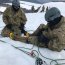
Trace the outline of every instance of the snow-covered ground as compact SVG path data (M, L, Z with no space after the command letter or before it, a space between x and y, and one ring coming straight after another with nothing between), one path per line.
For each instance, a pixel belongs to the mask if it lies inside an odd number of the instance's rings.
M20 47L32 48L32 45L30 44L26 44L22 42L10 40L12 39L8 38L4 37L6 38L0 37L0 40L7 42L5 43L0 41L0 65L35 65L35 60L36 59L32 58L24 53L12 47L11 45L14 45ZM47 23L44 18L45 12L43 13L38 13L40 12L36 13L28 13L26 14L27 20L27 24L26 22L25 28L28 32L32 32L36 30L37 28L41 23L46 24ZM46 48L40 48L40 51L43 55L44 56L48 58L55 59L65 59L65 52L63 49L61 52L52 51ZM58 7L61 11L61 13L64 17L65 15L65 8L64 10L65 6L65 3L61 2L55 3L51 2L43 5L51 7ZM2 20L2 15L0 15L0 33L2 29L5 25ZM48 65L50 65L50 60L48 60L40 56L42 59L46 61ZM35 46L33 49L38 51L38 48ZM64 61L60 61L61 63L65 62L65 60ZM53 64L51 65L54 65L54 61ZM27 4L29 4L28 2Z
M4 7L0 6L0 11L3 12L5 11L6 7Z

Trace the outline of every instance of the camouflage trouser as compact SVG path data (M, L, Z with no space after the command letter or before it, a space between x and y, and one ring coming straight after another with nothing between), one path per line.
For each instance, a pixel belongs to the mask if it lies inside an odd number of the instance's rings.
M64 45L59 42L56 43L56 40L52 39L54 40L50 40L50 42L48 44L48 48L54 51L58 51L59 52L65 48L65 45Z
M12 26L13 31L9 29L5 26L1 33L2 36L5 37L9 37L9 35L12 31L14 34L15 35L16 35L20 36L21 34L21 30L16 26Z
M30 41L31 45L32 44L40 47L47 48L54 51L58 51L59 52L65 48L65 45L59 44L59 41L58 43L54 43L55 39L54 41L50 40L48 44L47 44L43 42L41 42L43 43L39 42L39 40L37 36L31 36L31 38L30 36L28 40Z
M21 30L19 29L19 27L16 26L12 26L12 30L10 30L9 28L7 28L7 26L4 27L4 29L2 30L1 34L3 37L10 37L10 34L12 32L13 33L13 40L16 40L16 41L26 42L27 41L27 38L24 37L21 37ZM12 31L13 30L13 31Z
M43 42L41 42L43 43L39 42L38 36L30 36L28 39L29 42L34 45L41 47L47 48L47 45Z

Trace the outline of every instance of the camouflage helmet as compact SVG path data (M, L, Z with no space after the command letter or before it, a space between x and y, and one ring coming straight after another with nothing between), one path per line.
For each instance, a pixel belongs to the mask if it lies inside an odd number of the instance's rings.
M61 16L61 14L58 8L54 7L50 8L47 12L46 10L45 17L46 22L47 21L51 21L55 19L56 18Z

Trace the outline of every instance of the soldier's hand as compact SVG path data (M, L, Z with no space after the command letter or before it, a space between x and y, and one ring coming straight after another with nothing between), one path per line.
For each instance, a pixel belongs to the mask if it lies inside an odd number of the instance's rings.
M29 38L29 33L27 31L26 34L24 36L25 38Z
M45 30L47 27L47 25L41 24L40 23L39 29L41 30Z
M11 30L12 28L12 24L7 24L6 27Z
M40 25L40 29L45 27L47 25L41 24Z

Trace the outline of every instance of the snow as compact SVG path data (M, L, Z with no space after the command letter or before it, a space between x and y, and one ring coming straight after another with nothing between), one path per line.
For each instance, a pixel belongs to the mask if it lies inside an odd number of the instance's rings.
M26 65L26 64L29 64L29 65L32 64L33 65L34 64L34 59L29 57L30 57L23 53L19 51L14 49L13 47L11 47L12 46L6 43L0 43L0 65ZM11 40L7 39L7 42L8 40L11 41ZM30 61L30 60L33 60L33 62ZM27 61L27 60L29 60ZM6 38L5 38L6 39ZM12 41L13 42L13 41ZM22 46L22 45L21 45ZM26 59L25 58L26 58Z
M7 7L4 7L0 6L0 12L4 12L6 8Z
M24 29L29 30L35 31L40 24L47 24L47 23L44 18L44 13L35 13L31 14L33 13L30 13L26 14L28 20L25 26L26 28ZM32 25L32 23L33 23L33 24ZM31 24L31 25L30 26L30 24Z
M7 37L3 38L5 37L0 37L0 40L4 40L2 41L8 42L6 43L0 41L0 65L35 65L35 59L30 57L30 56L27 55L20 51L16 49L11 46L12 45L19 47L33 48L32 47L32 45L30 44L26 44L22 42L18 41L11 40L11 39ZM27 20L27 24L26 22L25 28L27 31L31 33L35 31L39 25L43 23L43 24L47 24L47 23L44 18L45 12L43 13L38 13L40 12L36 13L28 13L26 14ZM43 56L53 59L65 59L65 51L63 50L60 52L52 51L46 48L40 48L40 52L44 55ZM61 2L55 3L51 2L49 3L44 4L45 6L54 7L56 6L57 7L61 10L61 13L64 17L65 15L65 11L64 13L65 9L64 10L65 3ZM2 20L2 15L0 15L0 34L2 29L4 27L5 25ZM51 65L49 64L50 60L48 60L40 56L40 58L41 58L46 61L48 65ZM38 49L35 45L33 49L38 51ZM59 61L61 62L65 62L65 60L63 61ZM62 6L59 5L61 4ZM53 64L54 65L54 61ZM62 10L61 8L62 7Z
M34 3L30 2L20 1L20 4L28 5L29 6L33 6L34 4L35 7L39 7L41 4Z
M57 7L61 12L61 14L65 16L64 12L65 14L65 2L57 2L53 3L55 2L52 2L44 4L44 6L47 6L51 8L52 7Z
M1 34L1 30L4 28L5 24L4 24L2 19L2 15L0 15L0 32Z

